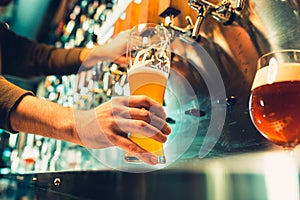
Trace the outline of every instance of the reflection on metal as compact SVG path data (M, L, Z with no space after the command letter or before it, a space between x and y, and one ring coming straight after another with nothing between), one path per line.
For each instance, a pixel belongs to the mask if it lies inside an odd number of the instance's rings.
M231 0L231 1L233 8L234 8L238 11L240 11L244 8L246 0Z
M55 186L59 186L61 182L61 179L59 178L55 178L53 182L53 183Z
M206 112L199 109L194 108L186 111L185 110L185 114L190 115L197 117L201 117L205 116Z
M186 20L188 24L186 27L182 28L174 25L174 15L170 14L172 15L168 15L164 17L164 26L165 26L172 29L176 31L178 31L185 34L190 35L194 28L194 25L190 16L186 16Z

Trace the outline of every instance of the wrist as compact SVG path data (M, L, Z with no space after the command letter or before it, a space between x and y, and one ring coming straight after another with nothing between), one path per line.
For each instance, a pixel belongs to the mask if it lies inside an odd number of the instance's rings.
M102 49L102 46L95 46L92 48L83 48L80 54L80 60L85 68L90 68L92 67L100 61L105 59L105 54Z
M80 53L80 61L83 62L87 59L92 50L93 49L87 48L83 48Z
M77 126L79 126L78 125L75 118L76 112L76 110L70 108L70 111L72 116L70 121L66 121L66 123L64 124L62 124L62 130L71 135L72 140L71 142L75 143L81 146L85 146L84 145L81 140L79 134Z

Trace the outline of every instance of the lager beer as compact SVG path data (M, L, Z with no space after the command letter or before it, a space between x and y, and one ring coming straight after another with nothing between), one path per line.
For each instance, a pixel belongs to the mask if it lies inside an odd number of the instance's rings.
M136 68L129 71L128 74L128 78L130 89L130 94L133 95L146 95L152 98L158 102L162 105L167 81L167 75L160 71L156 69L154 69L150 67L139 67L141 68Z
M129 67L127 71L130 90L130 95L145 95L155 100L162 105L163 103L166 85L170 70L170 62L171 58L169 33L167 29L157 24L145 23L147 24L139 24L132 29L129 39L127 49L127 55ZM157 156L158 163L162 164L167 162L166 161L163 148L163 144L155 140L150 137L146 137L139 133L129 133L129 139L147 151ZM125 154L125 160L129 162L137 162L141 161L135 156L128 153Z
M128 78L130 89L130 95L145 95L151 97L162 105L163 103L164 95L167 81L167 77L165 73L156 69L149 67L140 67L131 69L128 73ZM158 157L161 163L165 163L165 161L162 143L150 138L145 137L137 133L130 133L130 139L144 149L152 153Z

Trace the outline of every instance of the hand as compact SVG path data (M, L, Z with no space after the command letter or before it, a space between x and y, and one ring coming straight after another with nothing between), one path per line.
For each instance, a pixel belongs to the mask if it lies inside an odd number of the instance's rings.
M138 146L127 137L128 133L133 132L137 132L145 136L150 137L162 143L166 141L167 137L166 135L170 134L171 130L165 121L166 115L161 105L147 96L139 95L138 96L122 97L115 97L110 101L103 104L91 111L76 111L75 114L76 125L79 137L83 146L90 148L104 148L112 146L117 146L135 155L147 163L152 164L157 164L157 157Z
M84 67L89 68L93 66L100 61L103 60L113 61L118 60L117 63L121 63L126 62L124 56L123 56L126 52L128 39L130 34L130 30L127 30L120 33L110 41L103 45L98 45L94 47L91 49L84 48L81 53L80 58Z

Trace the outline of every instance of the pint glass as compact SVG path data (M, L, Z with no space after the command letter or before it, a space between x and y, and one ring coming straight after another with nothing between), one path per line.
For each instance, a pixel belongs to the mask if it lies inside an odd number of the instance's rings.
M167 29L157 24L145 23L147 24L140 24L134 27L133 28L128 42L127 55L129 65L127 73L130 90L130 95L146 95L157 101L162 105L163 103L165 90L170 70L170 58L171 54L170 49L170 42L169 33ZM162 143L158 142L152 138L148 138L138 133L130 133L129 138L138 145L149 152L157 156L158 162L162 164L166 162ZM138 158L126 152L125 156L125 160L129 162L141 162Z

